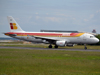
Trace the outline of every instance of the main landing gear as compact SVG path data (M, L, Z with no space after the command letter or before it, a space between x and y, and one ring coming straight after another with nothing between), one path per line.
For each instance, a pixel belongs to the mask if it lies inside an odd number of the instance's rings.
M51 43L48 47L48 48L52 48L52 47ZM56 46L55 44L54 48L58 48L57 44Z
M52 47L51 43L48 47L48 48L52 48Z
M85 43L84 46L85 51L87 48Z
M53 47L58 48L58 46L56 45Z

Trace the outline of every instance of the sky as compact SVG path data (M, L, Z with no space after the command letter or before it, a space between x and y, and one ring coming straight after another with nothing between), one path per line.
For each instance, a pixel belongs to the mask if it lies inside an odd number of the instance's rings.
M100 4L100 0L0 0L0 37L7 37L2 33L6 32L10 32L9 25L7 20L7 16L12 16L17 22L24 31L33 31L38 32L42 29L47 30L68 30L79 31L92 32L93 29L95 29L97 33L99 33L100 35Z

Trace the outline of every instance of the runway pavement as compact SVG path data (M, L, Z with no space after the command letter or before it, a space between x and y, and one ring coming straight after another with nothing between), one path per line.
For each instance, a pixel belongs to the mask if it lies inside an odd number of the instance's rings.
M53 48L40 48L28 47L10 47L0 46L0 49L23 49L36 50L59 50L72 51L89 51L100 52L100 50L96 50L88 49L87 50L83 49L72 49L60 48L57 49Z

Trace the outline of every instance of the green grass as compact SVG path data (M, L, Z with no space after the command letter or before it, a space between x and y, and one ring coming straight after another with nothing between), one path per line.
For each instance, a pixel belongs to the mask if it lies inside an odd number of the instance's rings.
M62 51L58 50L60 51L54 50L33 50L17 49L0 49L0 75L100 75L100 52L90 52L74 51Z

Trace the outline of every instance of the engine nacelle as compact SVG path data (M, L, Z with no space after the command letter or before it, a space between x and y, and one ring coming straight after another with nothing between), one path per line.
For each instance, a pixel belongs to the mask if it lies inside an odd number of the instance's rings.
M72 47L76 44L68 44L65 46Z
M66 46L66 41L56 41L56 45L59 46Z

